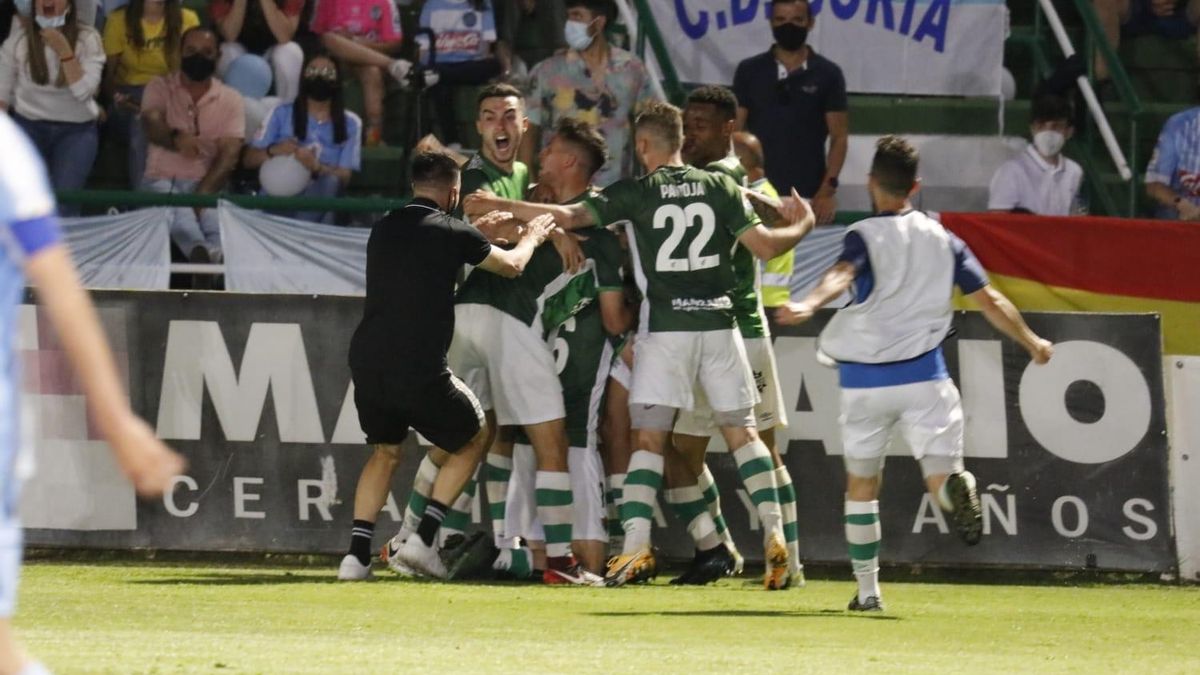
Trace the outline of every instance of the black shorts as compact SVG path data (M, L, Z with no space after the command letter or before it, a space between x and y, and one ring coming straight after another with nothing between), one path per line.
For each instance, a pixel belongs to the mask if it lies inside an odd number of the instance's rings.
M397 445L404 441L410 428L414 429L436 446L450 453L459 451L484 427L484 416L481 406L474 395L463 382L447 370L415 387L374 373L363 376L355 374L355 401L361 427L366 435L368 444L382 444Z

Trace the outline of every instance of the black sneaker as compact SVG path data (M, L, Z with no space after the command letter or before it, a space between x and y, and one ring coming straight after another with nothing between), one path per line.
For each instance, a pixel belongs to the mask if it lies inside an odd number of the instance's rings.
M682 575L672 580L670 585L705 585L715 582L728 574L728 570L733 567L733 557L722 543L707 551L698 551L689 569Z
M870 596L864 601L860 602L856 592L846 609L851 611L866 612L881 612L885 610L883 604L878 596Z
M955 528L962 540L969 546L974 546L980 542L982 535L982 511L976 488L975 476L966 470L949 475L946 480L946 491L953 507L952 516Z

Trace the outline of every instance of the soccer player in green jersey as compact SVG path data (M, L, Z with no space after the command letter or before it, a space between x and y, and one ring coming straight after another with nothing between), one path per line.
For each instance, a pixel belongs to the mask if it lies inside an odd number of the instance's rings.
M626 537L623 552L610 561L605 582L613 587L650 578L656 571L650 544L652 509L663 478L663 453L678 411L695 407L695 386L698 382L711 407L763 522L767 567L779 578L787 574L788 558L770 453L758 436L753 415L756 394L741 335L736 328L729 291L734 279L730 250L739 241L764 260L792 247L811 229L814 219L807 203L794 195L774 214L791 224L772 229L751 222L749 199L729 177L685 166L680 153L683 139L681 112L667 103L647 104L635 123L635 150L648 173L641 178L623 180L579 204L554 206L504 200L482 192L470 195L464 209L471 214L504 209L523 221L549 212L562 227L577 228L598 223L628 221L636 277L643 293L629 406L636 443L624 484L621 514Z
M608 535L605 528L604 493L604 467L598 451L597 438L601 407L613 355L612 338L627 332L633 319L626 306L621 276L623 254L617 236L606 228L592 227L575 231L583 238L582 247L596 278L587 295L555 293L546 304L582 308L556 326L544 322L563 392L569 446L568 464L574 502L573 549L586 570L595 573L602 572ZM541 153L542 179L534 191L544 202L564 204L577 203L592 194L590 187L593 175L605 163L607 147L603 137L589 124L571 117L560 119L553 137ZM531 506L534 490L532 448L518 435L506 507L505 533L523 537L536 552L548 536Z
M667 500L692 535L698 551L690 569L672 583L701 585L714 581L726 572L740 572L741 560L720 510L719 492L704 459L711 438L718 431L711 410L701 399L694 410L681 412L672 437L673 452L667 452ZM776 364L759 290L758 262L746 247L738 245L733 252L734 285L730 293L739 330L743 338L760 399L754 410L759 436L771 451L791 569L782 579L765 579L766 588L774 590L804 583L799 553L797 519L793 482L776 446L776 428L788 425L779 387ZM743 187L749 187L749 175L734 151L732 139L738 101L730 89L719 86L704 86L691 92L683 114L685 137L682 156L690 165L726 175Z

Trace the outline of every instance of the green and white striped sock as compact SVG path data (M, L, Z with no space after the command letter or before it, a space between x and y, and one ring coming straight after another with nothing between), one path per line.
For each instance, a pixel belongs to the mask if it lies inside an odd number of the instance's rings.
M434 482L440 469L427 453L422 459L415 476L413 486L404 513L402 525L400 529L401 540L407 539L408 536L415 532L425 511Z
M570 556L574 515L573 497L569 472L538 471L536 475L536 501L538 517L542 524L546 541L546 553L549 558L554 558Z
M620 507L621 518L625 535L623 553L632 554L650 546L655 501L663 480L664 461L663 456L646 450L636 450L631 457L623 490L623 502Z
M448 537L457 534L463 535L471 523L471 511L477 488L477 479L473 477L468 482L461 493L455 500L448 510L439 531L439 545L443 544Z
M704 464L703 469L697 479L698 483L697 487L702 491L708 511L714 523L717 535L731 552L736 550L731 534L728 529L727 524L722 514L719 491L716 485L715 480L708 466Z
M865 602L869 596L881 597L878 581L879 565L878 561L881 537L881 530L878 501L854 501L846 500L845 505L845 532L853 571L858 583L858 597L860 602Z
M758 512L762 524L765 542L777 536L780 542L786 542L782 526L782 516L777 489L774 480L774 465L766 445L760 440L756 440L734 451L734 456L742 482Z
M787 547L789 552L790 564L793 571L798 570L801 566L798 541L798 519L796 501L796 495L790 475L785 465L775 468L775 480L779 494L781 510L783 518L783 529Z
M502 549L509 547L505 530L506 516L506 499L513 466L513 458L502 455L488 452L484 466L485 495L488 501L488 512L492 525L495 546Z
M704 497L698 486L694 485L665 490L666 500L680 521L684 523L698 550L711 550L722 543L708 510Z
M608 489L606 495L606 516L610 550L619 550L623 549L624 535L619 509L623 499L622 495L626 474L621 473L608 476Z

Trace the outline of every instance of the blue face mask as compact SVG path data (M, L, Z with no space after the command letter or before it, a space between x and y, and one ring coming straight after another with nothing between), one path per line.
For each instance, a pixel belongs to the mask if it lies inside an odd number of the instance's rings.
M14 0L14 4L17 12L22 16L30 16L32 9L32 0Z
M567 44L570 48L579 51L586 50L594 40L594 36L589 35L588 31L590 24L583 22L570 20L566 22L564 30L564 37Z
M66 14L50 17L48 17L39 15L35 17L35 21L38 26L43 29L58 29L64 27L66 22Z

